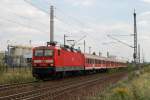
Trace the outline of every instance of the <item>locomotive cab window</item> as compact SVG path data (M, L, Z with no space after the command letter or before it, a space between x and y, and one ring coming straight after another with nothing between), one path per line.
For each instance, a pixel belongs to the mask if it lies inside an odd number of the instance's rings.
M35 54L34 55L38 57L44 56L43 55L43 50L35 50Z
M51 57L49 56L53 56L53 50L45 50L44 52L44 56Z

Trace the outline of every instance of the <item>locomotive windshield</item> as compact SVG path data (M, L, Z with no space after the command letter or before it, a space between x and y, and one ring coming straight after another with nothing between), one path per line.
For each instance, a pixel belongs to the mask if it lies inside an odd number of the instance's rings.
M49 58L49 56L53 56L53 50L44 50L44 56L48 56Z
M35 50L35 54L33 54L37 57L41 57L46 56L44 57L49 57L53 56L53 50L45 49L46 50L41 50L37 49L39 50Z
M42 57L43 55L43 50L35 50L35 54L34 55L38 57Z

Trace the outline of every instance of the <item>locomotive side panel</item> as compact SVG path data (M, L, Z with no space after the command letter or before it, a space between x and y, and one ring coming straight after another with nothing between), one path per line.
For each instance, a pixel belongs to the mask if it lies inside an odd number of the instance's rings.
M78 52L76 52L65 50L61 49L63 50L57 50L56 54L55 55L55 61L56 71L71 71L84 70L84 58L83 54L82 54Z

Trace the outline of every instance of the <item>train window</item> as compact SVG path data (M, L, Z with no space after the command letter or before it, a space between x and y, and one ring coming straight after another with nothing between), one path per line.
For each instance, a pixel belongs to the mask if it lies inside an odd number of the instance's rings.
M58 50L58 56L60 56L60 50Z
M106 61L103 60L102 63L105 64L106 64Z
M90 58L90 64L92 64L92 60Z
M43 50L35 50L35 54L34 55L38 57L44 56L43 55Z
M53 56L53 50L45 50L44 52L44 56Z

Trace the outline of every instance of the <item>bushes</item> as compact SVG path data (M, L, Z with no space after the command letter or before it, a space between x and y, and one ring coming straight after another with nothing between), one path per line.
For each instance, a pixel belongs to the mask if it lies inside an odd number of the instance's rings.
M144 68L140 71L136 71L131 73L130 75L129 73L129 78L126 80L119 82L119 83L112 87L110 87L103 92L103 93L98 96L96 100L150 100L150 93L149 95L150 87L150 67L146 67Z
M32 76L32 74L31 70L28 69L26 70L14 69L16 70L9 69L7 72L3 71L5 72L2 71L0 75L0 84L15 83L19 83L33 81L36 79Z
M128 98L130 94L129 91L130 90L126 87L118 87L114 89L111 91L115 94L113 94L113 98L116 100L121 100L119 99L126 100L130 98Z

